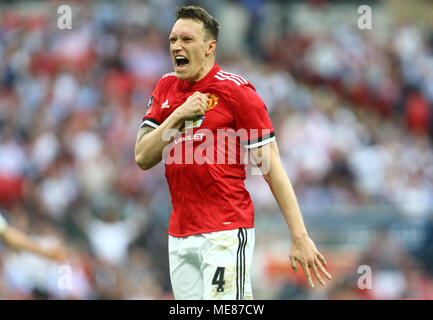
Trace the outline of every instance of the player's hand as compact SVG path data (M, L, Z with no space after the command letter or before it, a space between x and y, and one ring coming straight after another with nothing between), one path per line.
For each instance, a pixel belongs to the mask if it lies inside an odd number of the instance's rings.
M45 249L45 256L50 259L60 262L64 261L67 257L68 256L67 251L65 248L59 245L55 245L54 246L50 246L50 247Z
M209 94L204 94L200 92L196 91L190 96L187 99L180 107L176 109L180 116L184 120L193 120L199 117L204 115L207 110L208 104Z
M316 279L321 285L326 285L319 271L328 279L332 278L330 274L325 270L326 262L324 258L317 249L313 241L307 236L307 237L293 241L292 246L290 252L290 260L292 269L296 274L297 270L297 262L300 264L307 280L308 285L312 288L314 288L314 284L311 276L310 269L314 275Z

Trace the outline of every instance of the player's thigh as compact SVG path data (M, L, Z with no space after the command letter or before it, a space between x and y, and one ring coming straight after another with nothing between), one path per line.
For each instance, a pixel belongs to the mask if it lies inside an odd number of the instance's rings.
M211 233L206 235L207 239L202 251L202 261L204 299L215 300L225 299L226 300L234 300L253 299L251 282L250 271L254 247L254 228L242 228L240 229L230 230Z
M169 236L169 261L170 277L173 293L176 300L198 300L203 299L203 283L202 274L200 268L200 263L194 259L192 252L191 244L193 245L191 238L187 239Z

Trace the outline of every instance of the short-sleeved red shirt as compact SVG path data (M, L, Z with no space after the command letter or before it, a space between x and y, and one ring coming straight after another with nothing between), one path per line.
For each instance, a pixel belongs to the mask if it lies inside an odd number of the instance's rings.
M163 160L165 164L165 172L171 196L173 209L170 220L168 233L173 236L181 236L254 226L254 207L249 194L245 187L245 149L257 147L275 140L273 128L265 105L253 86L243 78L237 75L225 72L216 64L204 78L196 82L181 81L172 73L162 75L152 95L142 126L146 125L156 128L178 107L184 103L188 97L196 91L209 94L208 110L204 116L194 121L190 121L163 153Z

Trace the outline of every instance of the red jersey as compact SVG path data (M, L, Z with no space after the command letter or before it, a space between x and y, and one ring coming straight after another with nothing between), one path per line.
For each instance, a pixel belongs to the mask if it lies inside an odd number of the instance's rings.
M165 173L170 191L173 210L171 214L168 233L173 236L181 236L239 228L254 227L254 207L249 194L245 187L245 149L257 147L275 140L273 128L265 105L253 86L240 76L225 72L216 64L204 78L196 82L189 82L178 79L173 72L162 76L152 94L146 114L143 119L143 124L156 128L178 107L184 103L186 99L196 91L209 94L208 110L204 116L186 123L185 128L174 136L174 140L163 153L163 160L165 164Z

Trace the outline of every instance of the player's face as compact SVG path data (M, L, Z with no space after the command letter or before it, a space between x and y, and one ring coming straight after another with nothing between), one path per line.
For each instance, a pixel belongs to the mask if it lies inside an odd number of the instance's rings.
M176 21L169 36L170 46L170 52L173 60L174 68L177 77L182 80L193 81L197 81L204 77L208 71L209 59L212 59L213 55L212 44L215 40L206 39L204 27L202 22L189 19L180 19Z

